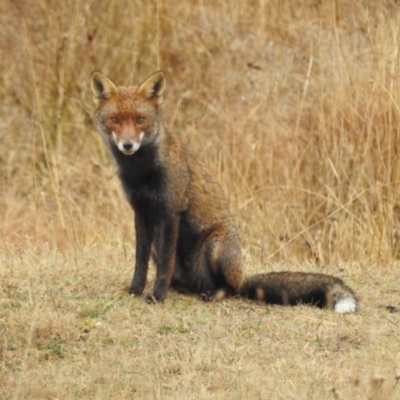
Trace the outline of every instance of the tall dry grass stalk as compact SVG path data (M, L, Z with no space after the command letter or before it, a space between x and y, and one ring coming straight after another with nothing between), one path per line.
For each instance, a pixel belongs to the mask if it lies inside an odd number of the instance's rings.
M310 1L261 1L215 2L133 1L81 2L77 0L28 2L20 1L2 1L0 17L1 74L0 143L1 186L0 211L1 248L29 243L57 249L75 248L95 242L132 241L131 212L124 200L109 157L91 121L92 100L89 85L90 72L95 69L103 71L119 84L138 82L159 67L165 69L168 79L165 119L211 167L225 189L242 236L243 245L252 249L262 264L271 259L296 260L313 258L325 264L339 260L360 260L381 264L390 262L399 256L399 109L400 89L398 75L400 13L396 2Z
M395 312L399 298L397 262L400 253L399 144L400 108L399 50L400 9L397 1L304 0L166 1L0 0L0 397L6 399L131 398L180 399L380 399L399 398L398 314L389 314L386 307ZM241 233L247 272L286 268L325 272L342 276L361 296L361 312L345 317L301 306L295 309L271 307L234 299L216 305L200 303L196 298L171 293L166 304L149 306L139 299L121 296L118 290L129 280L134 261L133 214L124 198L111 159L91 120L90 72L100 69L120 85L140 82L159 67L165 69L168 81L164 113L167 124L184 138L191 150L203 157L222 184Z

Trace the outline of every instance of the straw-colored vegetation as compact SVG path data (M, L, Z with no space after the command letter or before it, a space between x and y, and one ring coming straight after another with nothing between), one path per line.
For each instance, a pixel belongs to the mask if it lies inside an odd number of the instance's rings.
M396 0L374 1L326 0L153 1L121 0L100 1L0 0L0 195L0 397L6 399L217 399L400 399L399 313L389 313L400 307L399 271L400 241L400 76L399 72L400 8ZM340 317L331 312L302 306L296 308L270 307L233 298L214 305L201 302L195 297L171 293L165 305L146 305L142 300L124 295L119 290L130 282L134 260L133 213L124 199L111 159L91 120L90 72L101 69L119 85L137 83L159 68L166 70L168 82L164 107L165 119L208 164L222 183L241 234L247 273L284 269L326 272L343 278L361 297L361 312Z

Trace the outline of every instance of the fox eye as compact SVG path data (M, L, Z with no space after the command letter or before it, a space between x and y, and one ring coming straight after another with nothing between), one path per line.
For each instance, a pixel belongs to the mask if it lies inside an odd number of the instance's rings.
M143 123L145 119L144 117L140 116L135 118L137 119L136 120L137 124L143 124Z
M120 121L118 117L111 117L111 122L114 124L119 124Z

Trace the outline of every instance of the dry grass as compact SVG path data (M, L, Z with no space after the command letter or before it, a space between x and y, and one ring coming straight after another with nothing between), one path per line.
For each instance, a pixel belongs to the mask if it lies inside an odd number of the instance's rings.
M400 11L396 1L225 1L121 1L1 1L0 6L0 90L2 101L0 108L0 397L7 399L121 398L175 398L378 399L399 398L399 314L390 314L383 306L399 306L398 263L400 252L400 167L399 163L400 121L399 37ZM118 292L129 280L133 264L132 213L123 197L111 160L91 121L92 102L89 84L91 70L100 69L120 85L139 81L158 68L166 69L168 80L164 119L185 138L190 148L207 160L223 185L240 230L248 272L286 268L326 272L343 277L362 296L362 311L345 317L317 309L268 307L232 299L216 305L203 304L195 298L172 294L164 306L150 306Z

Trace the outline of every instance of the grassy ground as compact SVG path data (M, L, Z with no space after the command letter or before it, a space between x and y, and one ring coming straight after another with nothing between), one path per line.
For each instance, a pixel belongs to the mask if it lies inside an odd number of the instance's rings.
M400 394L400 385L396 385L399 363L398 343L400 339L398 314L390 314L383 306L398 303L399 291L392 286L398 271L389 271L378 279L375 268L360 264L345 264L340 271L330 268L324 271L342 275L362 296L362 310L356 314L343 316L329 311L302 306L291 308L268 306L237 299L229 299L217 304L202 303L198 298L171 293L165 305L147 305L143 300L124 295L119 289L129 282L133 262L132 255L123 258L123 249L110 246L95 246L78 253L52 251L38 257L26 251L3 255L1 260L1 344L0 397L7 399L64 399L68 398L125 399L141 398L170 399L201 399L218 398L241 399L397 399ZM304 264L300 268L311 271L320 271L315 265ZM286 266L275 264L269 267L280 270Z
M386 306L400 307L398 280L400 245L400 167L399 163L400 123L399 37L400 11L396 1L235 1L147 1L41 1L33 2L0 1L0 274L0 397L6 399L131 398L184 399L220 398L327 399L393 399L400 398L399 313L390 313ZM172 293L165 305L149 305L120 291L130 281L134 259L133 215L123 196L112 162L91 120L90 72L100 69L120 85L139 82L160 67L166 71L168 82L164 109L165 119L210 166L223 186L240 231L247 273L287 269L331 273L344 279L361 296L361 312L340 317L331 312L306 307L280 308L234 299L213 305L200 302L197 298Z

